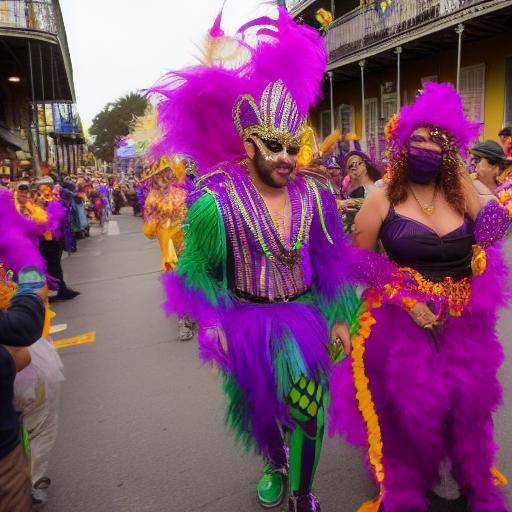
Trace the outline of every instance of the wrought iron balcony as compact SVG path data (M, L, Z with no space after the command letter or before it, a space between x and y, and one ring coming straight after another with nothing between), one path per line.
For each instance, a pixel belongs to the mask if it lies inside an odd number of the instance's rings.
M0 38L5 37L5 41L10 41L11 46L10 53L22 52L20 45L27 44L23 41L36 40L44 44L42 60L48 67L48 75L52 73L49 62L51 59L48 55L51 46L54 57L64 69L63 74L56 71L60 77L67 79L67 86L63 88L63 92L56 94L65 99L75 100L72 68L66 33L59 0L0 0ZM17 62L24 62L24 56L17 53ZM44 95L48 100L49 94ZM54 51L57 45L58 50Z
M5 28L29 30L44 32L58 36L58 20L52 0L0 0L0 28Z
M285 4L287 9L294 17L301 13L305 9L309 6L313 4L316 0L285 0Z
M381 13L371 6L358 8L337 19L330 28L327 35L327 44L330 54L330 67L332 68L349 63L386 49L386 43L391 47L396 46L410 40L418 38L472 17L478 16L488 11L500 9L510 4L509 0L408 0L398 2L386 13Z

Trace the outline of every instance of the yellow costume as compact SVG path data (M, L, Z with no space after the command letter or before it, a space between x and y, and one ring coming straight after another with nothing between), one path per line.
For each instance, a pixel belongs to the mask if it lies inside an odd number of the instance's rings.
M157 161L142 178L141 183L142 188L148 190L144 203L144 234L151 239L156 237L160 244L162 263L162 270L167 271L173 271L176 267L183 240L183 235L181 227L186 215L186 190L181 186L184 182L186 172L184 163L172 161L164 157Z

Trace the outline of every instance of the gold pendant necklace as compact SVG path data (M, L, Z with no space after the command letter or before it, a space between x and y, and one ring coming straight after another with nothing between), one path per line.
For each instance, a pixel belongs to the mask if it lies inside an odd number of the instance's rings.
M432 199L429 203L422 203L417 196L412 187L409 187L413 196L423 212L427 215L429 216L433 215L433 214L435 210L435 200L437 193L437 187L435 187Z

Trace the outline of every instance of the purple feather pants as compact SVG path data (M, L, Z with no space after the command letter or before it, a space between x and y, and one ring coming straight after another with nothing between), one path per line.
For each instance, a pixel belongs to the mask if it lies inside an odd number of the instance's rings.
M430 335L415 324L407 312L397 306L388 304L371 311L376 321L366 342L364 361L366 375L382 433L384 478L382 487L385 512L427 512L426 493L437 484L440 462L447 457L451 459L453 475L468 501L470 512L502 512L506 510L503 497L493 483L490 470L494 465L496 446L494 439L492 414L501 402L502 394L497 372L503 360L503 350L495 332L498 307L503 306L506 271L497 248L488 251L488 268L484 275L473 278L473 295L470 303L461 317L449 319L440 333L438 353ZM367 447L367 432L356 401L352 372L352 361L347 359L332 370L330 434L342 435L349 443Z

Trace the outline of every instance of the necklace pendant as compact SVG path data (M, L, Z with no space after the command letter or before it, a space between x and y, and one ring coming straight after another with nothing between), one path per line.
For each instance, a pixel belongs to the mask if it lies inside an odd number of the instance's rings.
M432 205L426 205L422 207L422 208L425 213L430 216L433 215L434 211L434 206Z

